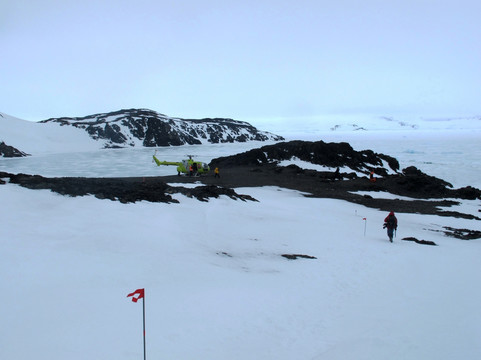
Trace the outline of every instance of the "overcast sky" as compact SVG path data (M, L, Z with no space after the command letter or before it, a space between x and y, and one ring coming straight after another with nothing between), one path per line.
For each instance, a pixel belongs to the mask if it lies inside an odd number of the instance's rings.
M206 0L1 0L0 5L0 111L27 120L36 120L64 116L82 116L128 108L148 108L168 115L186 118L229 117L245 121L262 118L298 118L343 113L366 113L384 115L403 113L458 116L481 115L481 1L475 0L328 0L222 0L218 1Z

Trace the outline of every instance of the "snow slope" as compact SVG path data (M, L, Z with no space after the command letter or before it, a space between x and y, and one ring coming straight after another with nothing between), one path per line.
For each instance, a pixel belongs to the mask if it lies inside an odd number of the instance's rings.
M481 231L480 221L413 214L398 213L399 229L393 245L388 242L382 223L386 213L338 200L305 198L297 192L273 187L236 189L238 193L251 195L260 202L235 201L223 196L205 203L178 195L179 204L146 203L123 204L90 196L77 198L66 197L44 190L28 190L13 184L0 185L0 283L3 293L0 309L0 359L138 359L142 357L142 303L132 303L125 295L139 288L145 288L147 359L267 359L292 360L477 359L481 357L481 290L479 286L481 240L464 241L446 237L440 231L445 226ZM430 175L447 173L454 184L479 184L479 137L474 133L457 133L454 141L451 133L437 132L433 137L390 134L359 136L358 132L347 139L358 149L392 149L384 153L400 158L402 168L411 159ZM65 154L49 154L21 159L0 159L1 171L67 175L72 174L96 176L173 173L176 169L155 167L151 162L151 150L122 149ZM193 149L203 160L239 151L243 148L237 144L165 149L165 156L180 156ZM458 205L479 216L480 201L467 201ZM399 239L409 236L436 242L439 246L425 246ZM317 257L312 259L287 260L281 254L302 254Z
M0 357L22 359L136 359L142 355L142 306L125 298L129 292L141 287L146 289L148 358L215 359L427 359L478 358L481 354L479 339L481 333L480 290L477 286L480 268L481 242L450 239L428 229L439 230L441 225L481 229L479 222L398 213L400 225L395 243L389 244L381 226L385 213L336 200L308 199L295 192L276 188L238 189L257 198L259 203L234 201L224 197L205 203L179 196L180 205L141 203L127 205L88 197L76 198L63 197L47 191L32 191L13 185L0 186L3 208L9 208L0 219L2 289L9 289L0 308L2 321ZM400 241L405 235L434 241L440 246L434 247ZM318 259L286 260L280 254L307 254Z
M99 146L91 139L85 131L74 128L62 127L56 124L43 124L19 119L0 112L0 142L3 141L7 144L29 154L38 154L98 150Z

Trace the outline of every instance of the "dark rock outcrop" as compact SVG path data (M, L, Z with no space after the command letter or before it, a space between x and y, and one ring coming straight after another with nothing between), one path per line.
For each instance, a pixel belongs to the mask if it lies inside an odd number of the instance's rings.
M7 157L22 157L29 156L29 154L28 154L8 145L4 142L0 142L0 156Z
M341 173L338 178L357 180L357 173L368 174L372 169L377 176L376 182L362 181L356 185L358 191L386 191L392 194L420 199L444 199L449 198L473 200L481 198L481 190L470 186L454 190L452 184L438 178L426 174L413 166L406 168L399 172L399 163L396 159L384 154L375 153L371 150L355 151L348 143L335 143L296 141L268 145L239 154L213 159L210 164L211 168L219 167L224 171L235 172L238 167L250 168L251 176L272 173L272 185L276 185L274 180L282 175L293 177L300 182L309 177L317 178L321 181L333 182L336 178L334 171L326 171L306 170L292 164L287 166L280 166L281 161L286 160L297 159L317 165L322 165L332 169L339 167L352 169L352 173ZM315 193L317 188L310 188L305 190ZM366 199L372 198L367 195Z
M167 193L173 193L175 192L180 193L191 198L195 198L201 201L207 202L209 198L217 198L221 195L225 195L232 199L239 199L244 200L257 201L257 200L247 195L240 195L236 193L233 189L221 187L214 185L207 185L203 186L198 186L194 188L187 188L179 186L173 187L168 187Z
M298 254L282 254L281 256L289 260L297 260L298 258L309 259L317 259L316 257L308 255Z
M179 202L170 196L177 193L183 194L187 196L196 198L201 201L208 201L209 198L217 198L223 194L233 199L256 201L255 199L247 195L239 195L232 189L210 185L193 188L187 188L179 186L171 186L164 182L159 178L90 178L72 177L48 178L37 175L13 174L0 172L0 178L9 178L10 183L17 184L30 189L48 189L61 195L78 196L93 195L100 199L108 199L125 203L133 203L139 201L174 203Z
M402 240L407 241L412 241L422 245L426 245L437 246L437 244L436 243L432 241L422 240L418 240L417 238L413 237L407 237L402 239Z
M476 230L464 229L459 229L445 226L444 229L446 229L444 232L447 236L456 238L464 240L468 240L481 239L481 231Z
M402 170L402 175L396 176L389 176L382 180L383 184L391 193L406 196L417 198L452 198L470 200L481 199L481 190L475 188L470 186L457 189L453 189L453 185L441 179L426 174L415 167L411 166Z
M269 140L278 141L283 140L282 137L266 132L257 129L248 123L231 119L217 118L195 119L186 119L174 118L146 109L129 109L114 112L92 115L84 117L72 117L52 118L40 122L43 123L56 123L62 126L70 126L87 131L92 138L103 143L105 148L124 147L140 145L147 147L189 145L207 143L225 143L255 141L265 141Z
M321 165L332 168L341 167L349 167L352 171L362 173L368 175L372 169L376 175L385 176L390 172L395 172L399 171L399 162L394 158L387 155L374 153L372 150L355 151L348 143L326 143L322 141L313 142L305 141L289 141L265 146L236 155L214 159L210 164L211 168L215 167L250 166L257 166L269 164L277 164L281 161L294 159L294 158L314 164ZM298 172L304 172L299 168L291 165L292 169L297 169Z

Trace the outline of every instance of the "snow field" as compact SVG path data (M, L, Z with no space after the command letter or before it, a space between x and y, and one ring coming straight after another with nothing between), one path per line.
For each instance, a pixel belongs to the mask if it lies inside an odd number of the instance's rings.
M91 197L64 197L46 190L29 190L13 184L0 185L0 282L3 292L0 310L0 359L102 359L138 359L142 357L142 303L133 303L125 296L139 287L146 290L147 359L203 359L216 360L273 359L280 360L303 359L319 360L476 359L481 358L481 292L479 284L481 241L466 241L445 237L441 231L444 226L481 231L480 221L414 214L397 214L400 227L392 245L381 225L386 213L338 200L305 198L297 192L273 187L236 189L238 193L251 195L260 202L235 201L223 196L205 203L176 194L180 204L122 203ZM319 128L319 121L295 125L300 134L292 134L293 122L275 122L269 131L294 139L350 142L355 150L371 149L397 158L402 168L413 165L428 174L452 182L455 187L471 185L480 188L478 171L481 157L479 119L427 121L365 121L360 124L370 131L352 131L352 123L333 118L329 126L343 125L336 131ZM0 130L4 141L36 156L18 159L1 159L0 171L55 176L147 176L176 174L174 167L156 167L151 161L154 149L98 150L83 130L58 128L63 138L54 137L46 124L40 125L5 116L0 119ZM244 144L224 144L157 148L161 160L179 160L192 153L201 162L268 144L251 142ZM479 216L479 203L477 199L449 208ZM426 246L399 240L408 236L436 242L439 246ZM286 260L281 254L306 254L318 259ZM417 130L404 131L416 124ZM393 197L377 193L370 196ZM39 125L42 131L30 131Z
M481 229L478 221L397 213L400 223L396 241L390 244L381 225L386 213L337 200L305 198L297 192L272 187L236 189L238 193L251 195L260 202L242 202L223 197L204 203L178 195L181 204L157 204L145 202L128 205L92 197L69 198L42 190L32 191L8 183L0 188L4 211L0 220L2 288L9 289L3 297L0 315L5 325L0 329L0 358L86 359L136 359L142 356L142 305L126 298L127 293L144 286L146 290L147 358L194 359L366 359L477 358L481 353L479 342L481 317L478 308L481 297L478 283L480 241L460 241L426 229L447 226ZM440 246L425 246L399 240L407 235L435 242ZM280 254L310 254L318 259L286 260Z

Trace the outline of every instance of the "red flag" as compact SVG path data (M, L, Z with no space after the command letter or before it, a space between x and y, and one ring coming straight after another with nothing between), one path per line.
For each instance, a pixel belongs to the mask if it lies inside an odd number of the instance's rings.
M363 218L363 220L367 220L367 218Z
M144 289L138 289L133 292L127 295L127 297L131 297L132 295L132 300L133 302L137 302L139 299L144 298ZM135 295L138 295L136 298Z

